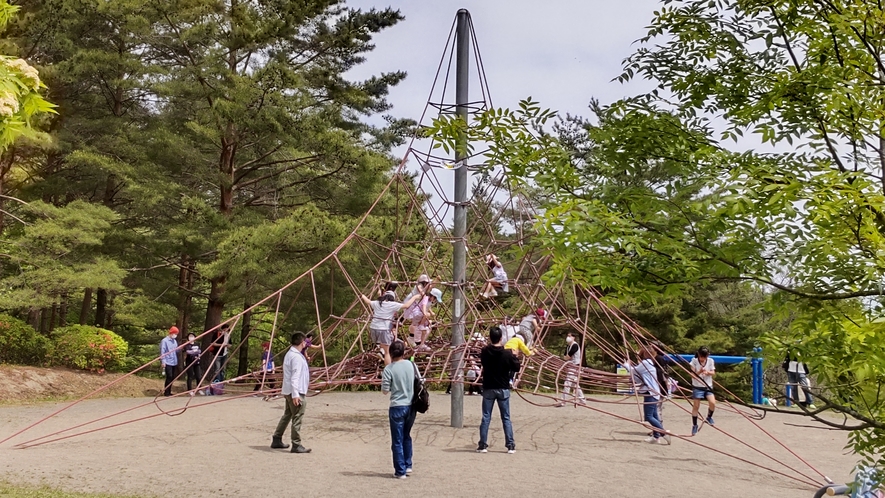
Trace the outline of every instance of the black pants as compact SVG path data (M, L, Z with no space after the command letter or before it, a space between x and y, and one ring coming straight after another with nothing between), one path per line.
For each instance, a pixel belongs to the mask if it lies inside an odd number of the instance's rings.
M267 372L266 377L263 372L259 372L255 374L256 376L256 383L254 387L253 392L263 390L263 386L262 379L266 378L266 386L271 390L275 389L275 382L273 379L271 372Z
M203 375L202 369L199 361L195 361L186 366L187 376L187 390L191 391L195 383L198 386L201 379Z
M169 365L165 365L165 377L164 392L164 396L171 396L172 392L172 384L175 377L176 367L178 366Z

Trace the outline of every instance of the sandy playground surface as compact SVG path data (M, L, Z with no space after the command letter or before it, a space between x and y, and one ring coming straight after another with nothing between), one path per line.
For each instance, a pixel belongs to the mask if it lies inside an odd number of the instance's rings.
M489 454L475 454L481 412L479 396L465 396L465 427L459 431L449 427L449 396L432 392L430 412L419 416L414 429L414 475L408 480L392 480L386 397L378 392L335 393L309 397L303 433L311 454L299 455L269 448L270 436L284 407L281 400L267 402L250 397L192 409L177 417L162 416L28 449L14 449L11 445L149 401L149 398L89 400L0 447L0 478L15 483L45 484L71 491L129 493L150 496L228 496L233 497L314 496L355 497L409 495L448 497L580 496L731 497L763 496L809 498L815 489L679 439L670 446L643 444L645 431L638 425L581 408L536 407L514 396L511 405L518 450L513 456L505 453L499 419L493 419ZM837 482L846 480L855 461L844 449L846 433L792 425L817 426L805 418L771 413L759 424ZM809 475L816 474L737 414L717 409L716 424L755 447ZM785 468L711 427L703 428L696 441L792 474ZM0 406L0 439L63 405ZM691 419L672 404L664 412L665 425L675 433L688 433ZM637 405L593 404L604 409L636 419ZM150 406L104 423L157 413L157 408ZM166 399L163 406L181 406L183 398ZM197 397L195 404L221 399Z

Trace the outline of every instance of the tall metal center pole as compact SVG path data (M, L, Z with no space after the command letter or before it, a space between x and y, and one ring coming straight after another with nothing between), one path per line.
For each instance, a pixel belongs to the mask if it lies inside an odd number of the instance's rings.
M467 211L466 207L468 179L468 170L464 150L466 146L466 137L462 136L455 155L456 165L460 160L466 162L454 170L454 220L453 233L455 240L453 248L453 282L455 282L453 297L453 320L451 345L456 348L463 344L465 331L464 314L466 307L465 296L463 287L466 277L466 243ZM466 122L468 118L468 88L470 47L469 12L465 9L460 9L457 14L456 43L456 116ZM463 399L464 395L463 374L463 353L456 353L453 359L453 383L451 391L451 427L463 428Z

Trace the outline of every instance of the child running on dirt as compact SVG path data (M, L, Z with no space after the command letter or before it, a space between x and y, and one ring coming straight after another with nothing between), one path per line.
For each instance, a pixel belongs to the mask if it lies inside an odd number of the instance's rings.
M712 426L714 425L713 415L716 403L715 396L713 392L713 377L715 374L715 363L713 359L709 357L709 350L705 345L698 349L696 356L692 359L690 364L693 372L692 381L693 388L692 399L693 403L692 414L692 435L696 435L699 429L698 420L700 405L701 401L706 399L708 403L708 411L706 419L706 423Z

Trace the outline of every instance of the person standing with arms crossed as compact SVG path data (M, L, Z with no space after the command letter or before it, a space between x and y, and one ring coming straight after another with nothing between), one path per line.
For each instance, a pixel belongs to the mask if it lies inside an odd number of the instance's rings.
M163 368L165 377L164 388L164 396L171 396L172 384L175 377L176 368L178 365L178 351L177 353L178 344L176 340L179 330L176 326L172 326L167 336L163 338L160 344L160 356L161 364Z
M410 361L404 358L405 345L402 341L396 340L390 346L389 350L390 360L383 370L381 389L384 395L390 394L389 420L394 471L394 478L405 479L412 471L412 440L410 432L415 420L417 411L412 408L412 402L414 395L414 381L418 373L415 365Z
M713 359L709 357L709 350L705 345L698 349L696 356L691 360L690 365L693 373L692 380L692 400L693 404L692 411L692 435L696 435L699 429L698 423L698 419L701 400L706 399L708 403L708 413L706 419L706 423L712 426L714 425L713 415L716 404L715 396L713 392L713 377L715 374L715 364Z
M291 421L291 436L292 446L291 453L310 453L311 449L305 448L301 443L302 441L300 431L305 409L305 400L309 384L309 369L307 361L302 352L305 345L305 337L303 333L297 332L291 336L291 346L284 359L282 393L285 400L285 410L274 433L271 448L285 449L290 446L281 441L287 426Z
M482 366L483 382L482 421L480 427L479 443L476 452L481 453L488 453L488 431L491 420L491 414L493 406L497 402L503 425L507 453L515 454L515 443L510 415L510 376L512 371L519 371L520 361L513 353L502 346L502 332L499 326L492 326L489 331L490 344L484 347L479 355Z

